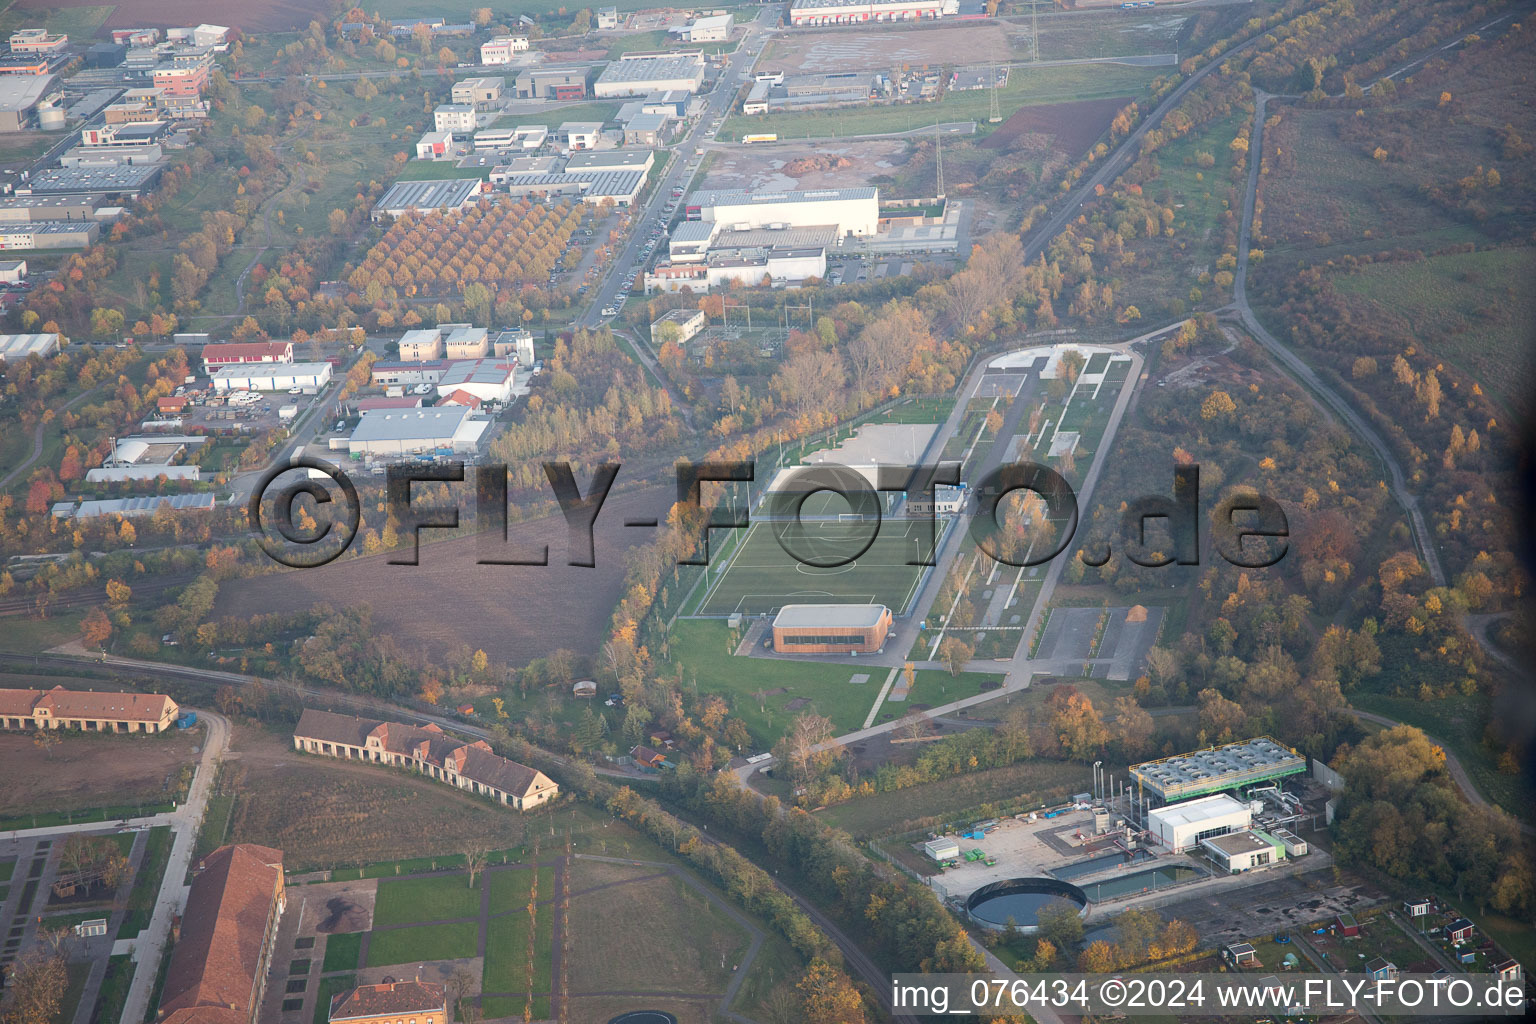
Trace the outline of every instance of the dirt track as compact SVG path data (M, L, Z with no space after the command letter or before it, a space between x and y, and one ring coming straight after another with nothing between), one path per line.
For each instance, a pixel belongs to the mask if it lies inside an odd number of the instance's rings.
M987 149L1007 149L1027 133L1050 136L1052 148L1059 149L1074 158L1082 153L1102 135L1108 123L1121 108L1132 101L1132 97L1074 101L1065 103L1022 107L979 145Z

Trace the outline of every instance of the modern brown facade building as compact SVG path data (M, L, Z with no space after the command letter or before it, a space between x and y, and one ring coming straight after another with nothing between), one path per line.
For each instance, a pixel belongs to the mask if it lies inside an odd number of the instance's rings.
M285 899L281 851L251 844L236 844L219 848L200 861L167 971L157 1017L158 1024L256 1024Z
M122 733L158 733L172 727L179 713L179 706L167 695L104 691L73 691L59 686L47 691L24 689L0 689L0 728L33 731L43 729L77 729L83 731Z
M891 611L883 605L808 604L804 605L785 605L778 613L772 625L773 648L780 653L827 654L874 653L883 646L892 625Z
M519 810L529 810L554 798L559 792L558 785L541 772L495 754L485 740L465 744L431 723L424 727L359 718L306 708L294 732L294 746L303 752L409 768L437 780Z

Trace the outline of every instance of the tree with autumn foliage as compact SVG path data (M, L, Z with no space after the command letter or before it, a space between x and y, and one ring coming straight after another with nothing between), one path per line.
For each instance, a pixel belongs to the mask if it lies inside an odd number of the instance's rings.
M807 1024L864 1024L866 1017L861 997L846 973L819 958L812 960L796 987L801 995L801 1020Z

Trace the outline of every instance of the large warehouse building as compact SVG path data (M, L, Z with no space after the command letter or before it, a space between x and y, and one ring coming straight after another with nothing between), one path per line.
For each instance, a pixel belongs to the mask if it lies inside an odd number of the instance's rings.
M789 16L791 27L809 27L933 19L958 14L958 0L793 0Z
M354 455L398 456L443 450L466 453L474 450L490 421L470 419L470 408L456 406L444 408L370 411L363 414L348 442L349 452Z
M210 378L213 389L220 392L244 390L255 391L286 391L293 388L322 388L330 382L332 375L332 364L328 362L305 362L301 363L251 363L225 367L214 372Z
M1169 803L1224 791L1248 788L1307 772L1307 762L1304 756L1268 737L1258 738L1130 766L1129 771L1138 784L1138 797L1147 797Z
M689 221L720 221L732 230L836 225L838 235L868 236L876 234L879 218L878 188L865 186L850 188L776 192L756 192L737 190L702 191L691 195L686 212Z
M890 630L892 619L890 610L884 605L807 604L803 605L786 605L780 609L772 624L773 646L779 653L828 654L875 653L882 647Z
M1148 814L1148 832L1160 843L1171 851L1177 853L1199 846L1204 840L1247 829L1251 823L1251 809L1249 805L1224 794L1218 794L1155 809Z
M396 182L379 200L372 209L370 216L375 222L387 216L399 217L407 213L445 212L462 209L476 202L481 189L481 181L477 178Z
M599 98L642 96L674 90L696 93L703 85L705 66L703 55L697 51L662 55L627 55L609 64L595 82L593 92Z

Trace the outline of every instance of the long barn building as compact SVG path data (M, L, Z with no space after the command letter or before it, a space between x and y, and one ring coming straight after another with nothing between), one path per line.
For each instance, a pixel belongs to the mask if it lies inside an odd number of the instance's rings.
M815 27L885 22L932 20L958 14L958 0L794 0L789 13L790 25L794 27Z

